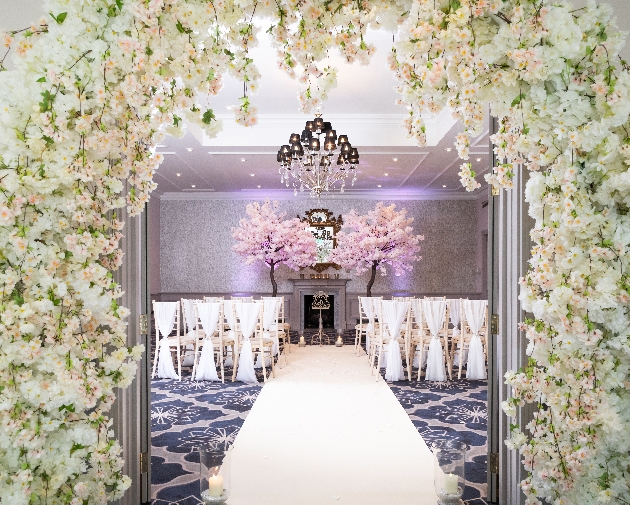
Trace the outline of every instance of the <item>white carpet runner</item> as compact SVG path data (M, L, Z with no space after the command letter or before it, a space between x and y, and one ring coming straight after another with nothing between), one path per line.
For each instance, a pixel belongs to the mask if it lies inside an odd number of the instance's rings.
M387 384L371 375L365 356L357 357L352 346L337 348L333 346L299 348L294 345L289 364L282 369L276 368L277 377L265 385L239 433L234 444L230 505L319 505L341 503L352 505L433 505L438 501L433 489L433 456Z

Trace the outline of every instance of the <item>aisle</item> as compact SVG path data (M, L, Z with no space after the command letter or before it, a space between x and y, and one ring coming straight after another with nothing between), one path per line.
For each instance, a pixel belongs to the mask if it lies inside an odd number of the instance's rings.
M327 503L366 505L389 503L400 505L434 505L437 500L433 490L433 464L432 455L406 413L386 383L370 375L366 357L356 357L352 346L340 348L332 346L300 348L293 346L289 365L276 371L277 377L265 385L235 440L233 451L233 494L229 501L230 505L321 505Z

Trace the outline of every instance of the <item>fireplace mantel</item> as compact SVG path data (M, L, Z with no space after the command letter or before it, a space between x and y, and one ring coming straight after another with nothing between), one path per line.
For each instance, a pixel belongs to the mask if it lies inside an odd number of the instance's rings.
M291 327L297 329L301 332L304 330L304 295L310 295L322 291L334 295L335 328L347 328L346 315L346 284L351 279L321 279L299 278L297 279L289 279L293 284L293 290L291 306L300 309L291 311Z

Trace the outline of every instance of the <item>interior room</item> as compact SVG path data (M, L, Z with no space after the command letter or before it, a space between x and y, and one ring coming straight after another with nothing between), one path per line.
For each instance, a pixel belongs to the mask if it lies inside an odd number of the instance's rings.
M630 270L630 50L626 44L630 8L626 0L493 0L260 2L224 0L0 0L0 505L325 505L528 505L627 504L630 491L629 384Z

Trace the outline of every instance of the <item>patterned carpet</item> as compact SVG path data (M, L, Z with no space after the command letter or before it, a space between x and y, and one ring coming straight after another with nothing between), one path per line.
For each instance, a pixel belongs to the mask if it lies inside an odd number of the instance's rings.
M152 448L151 468L153 505L196 505L202 502L199 498L198 471L199 458L195 448L203 443L216 442L229 446L234 440L263 385L256 385L228 382L232 369L226 369L226 383L214 382L192 382L187 376L180 382L161 378L152 382L151 404ZM458 438L467 443L470 449L467 455L466 471L467 483L464 499L468 505L486 505L486 467L487 381L454 380L441 383L413 382L402 381L390 384L391 389L428 445L433 440L446 437ZM354 332L347 331L344 335L345 345L354 344ZM291 341L297 342L298 336L296 332Z

